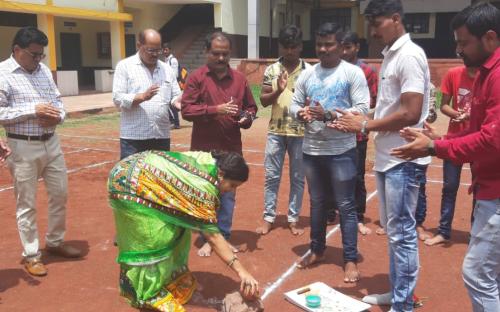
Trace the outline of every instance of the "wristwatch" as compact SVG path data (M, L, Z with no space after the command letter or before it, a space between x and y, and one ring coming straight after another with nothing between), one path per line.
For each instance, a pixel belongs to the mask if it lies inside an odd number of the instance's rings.
M361 126L361 132L360 130L361 134L362 134L366 136L368 135L368 131L367 131L366 127L368 120L367 121L366 119L362 121Z
M332 112L327 110L326 112L325 110L324 117L324 122L328 122L333 121L333 116Z
M434 142L435 141L431 140L428 145L427 148L427 150L430 156L436 156L436 153L435 149Z

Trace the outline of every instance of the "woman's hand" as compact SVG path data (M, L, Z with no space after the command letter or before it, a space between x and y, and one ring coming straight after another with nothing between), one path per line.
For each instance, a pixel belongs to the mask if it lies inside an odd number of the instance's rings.
M241 280L240 291L243 297L247 300L253 300L259 297L259 289L258 282L254 279L252 275L245 270L241 270L238 274Z

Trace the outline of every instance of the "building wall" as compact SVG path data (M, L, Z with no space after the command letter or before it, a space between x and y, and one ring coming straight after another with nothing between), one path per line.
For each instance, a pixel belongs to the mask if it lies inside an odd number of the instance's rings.
M20 28L21 27L0 26L0 42L3 42L0 46L0 61L2 61L9 57L11 53L11 47L12 41L16 33Z
M153 3L146 3L135 1L126 1L124 11L134 16L134 19L132 23L133 27L127 29L128 33L134 33L136 34L147 28L151 28L159 30L163 26L181 9L183 5L168 5Z
M105 11L118 12L118 0L87 0L83 1L67 0L53 0L53 6L77 8L92 10Z
M446 0L402 0L403 6L405 13L427 13L448 12L457 12L461 10L467 6L471 4L471 0L452 0L454 1ZM361 12L365 12L364 11L369 1L361 1L360 4Z
M82 54L82 67L111 67L111 58L107 59L99 59L97 53L97 32L110 32L110 27L109 22L84 20L80 19L63 18L55 17L55 28L57 59L57 66L61 67L61 48L60 33L79 33L81 42ZM76 23L76 27L70 27L64 26L64 22L72 22Z

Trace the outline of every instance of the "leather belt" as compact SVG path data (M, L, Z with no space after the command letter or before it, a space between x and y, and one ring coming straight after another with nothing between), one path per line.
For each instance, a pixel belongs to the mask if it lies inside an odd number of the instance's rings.
M47 133L40 136L31 136L16 134L11 133L7 133L7 137L14 139L17 139L29 141L46 141L50 139L54 134L55 133Z

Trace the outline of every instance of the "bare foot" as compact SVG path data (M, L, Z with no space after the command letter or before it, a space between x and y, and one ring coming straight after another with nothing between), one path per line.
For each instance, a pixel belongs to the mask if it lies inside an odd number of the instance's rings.
M367 235L371 234L372 230L366 226L362 223L360 223L362 222L358 223L358 229L359 233L361 233L363 235Z
M421 225L417 225L416 228L418 236L419 239L423 241L424 241L431 238L431 236L430 235L426 233L425 229Z
M297 264L297 268L302 269L308 268L309 267L313 265L321 262L325 259L324 255L319 255L311 252L310 254Z
M442 244L449 242L449 240L445 238L440 234L438 234L434 236L434 237L426 239L424 242L427 246L431 246L435 245Z
M360 280L360 274L357 268L357 264L354 262L346 262L344 269L345 274L344 278L344 282L349 283L354 283Z
M265 235L269 233L272 229L273 228L273 224L269 222L265 221L264 221L262 225L256 229L256 232L261 235Z
M374 232L378 235L386 235L386 232L384 228L380 227L381 228L379 228Z
M305 231L301 228L298 228L297 223L298 222L290 222L288 226L290 230L293 235L298 236L302 235L304 232Z
M212 249L211 245L207 242L205 242L205 244L197 251L198 256L203 257L210 257L211 255Z

